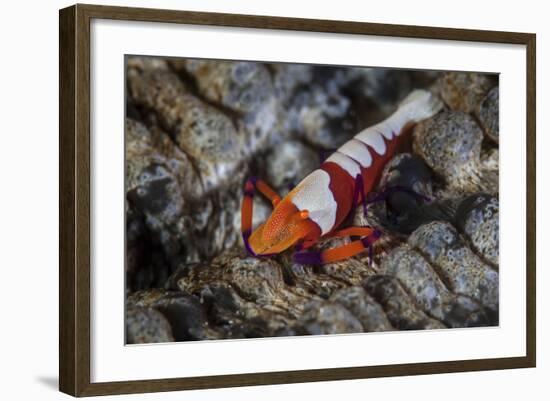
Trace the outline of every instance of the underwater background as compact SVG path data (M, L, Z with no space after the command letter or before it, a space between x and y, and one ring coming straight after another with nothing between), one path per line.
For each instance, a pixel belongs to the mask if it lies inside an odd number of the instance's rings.
M432 329L498 325L499 276L498 125L498 76L489 74L186 59L128 56L126 60L126 121L125 125L126 169L126 343L140 343L298 335ZM416 125L407 145L385 166L377 191L394 186L411 188L411 192L396 192L369 207L367 217L358 209L353 224L377 227L384 235L374 246L372 261L366 253L340 262L319 266L294 264L289 251L268 259L247 256L240 235L240 209L245 179L252 175L261 177L283 195L320 164L324 157L363 129L388 117L413 89L426 88L442 99L446 106L439 114ZM271 210L269 203L257 196L254 201L254 223L265 221ZM344 244L350 239L332 239L318 245L322 249Z

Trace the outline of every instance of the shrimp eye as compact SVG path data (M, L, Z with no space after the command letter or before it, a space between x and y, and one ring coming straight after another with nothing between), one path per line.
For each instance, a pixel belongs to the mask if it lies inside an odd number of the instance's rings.
M302 211L300 211L299 214L300 219L304 220L308 218L309 216L309 212L306 210Z

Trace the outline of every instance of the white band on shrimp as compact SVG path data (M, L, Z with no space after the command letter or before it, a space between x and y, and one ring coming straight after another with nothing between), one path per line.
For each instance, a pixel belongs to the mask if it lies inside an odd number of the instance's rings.
M301 181L291 193L291 199L293 203L299 211L306 210L309 212L309 218L319 226L323 235L331 231L334 227L336 219L337 204L330 188L330 177L328 173L323 170L317 169Z

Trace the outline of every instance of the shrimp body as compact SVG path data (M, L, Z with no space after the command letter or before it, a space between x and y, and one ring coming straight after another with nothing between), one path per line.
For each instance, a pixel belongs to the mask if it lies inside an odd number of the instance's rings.
M360 132L338 149L315 170L306 177L282 199L262 181L252 179L246 183L241 217L243 237L248 250L255 255L263 256L281 252L298 243L302 249L309 247L323 237L354 235L364 238L339 248L322 252L302 252L295 255L297 261L308 263L325 263L346 258L362 251L371 245L381 234L376 230L366 227L356 227L340 230L343 222L363 196L363 200L376 184L385 165L394 154L398 145L415 124L436 114L442 107L442 102L426 90L415 90L405 98L396 111L387 119ZM274 209L268 220L251 233L252 196L255 188L272 200Z

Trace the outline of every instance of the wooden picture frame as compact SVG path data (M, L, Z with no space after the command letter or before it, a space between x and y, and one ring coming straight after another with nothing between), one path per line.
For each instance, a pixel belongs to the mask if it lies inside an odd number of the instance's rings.
M85 396L212 388L366 378L534 367L536 359L536 321L535 302L536 298L535 257L536 236L535 215L535 161L536 157L535 128L536 115L535 92L535 59L536 39L535 34L351 22L243 15L84 5L77 5L60 10L59 20L60 32L60 201L60 291L59 386L61 391L74 396ZM201 25L350 34L515 44L526 46L527 94L527 180L526 295L526 356L518 357L339 368L179 378L92 383L90 379L90 295L90 59L90 21L95 18L102 19L192 24Z

